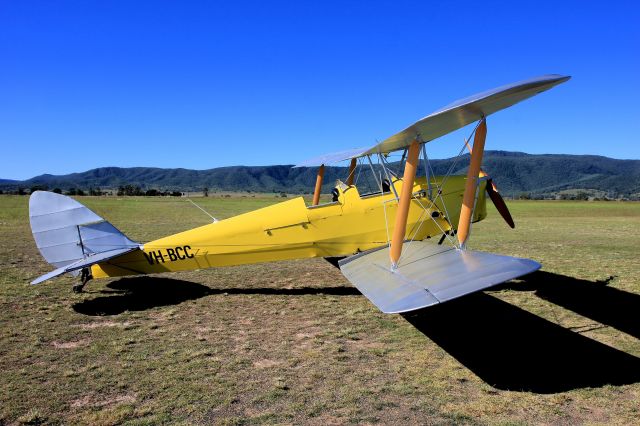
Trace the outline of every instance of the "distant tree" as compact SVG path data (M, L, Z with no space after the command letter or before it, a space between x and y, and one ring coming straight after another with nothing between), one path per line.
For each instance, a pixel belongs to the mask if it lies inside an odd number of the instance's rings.
M0 194L4 194L3 190L0 190Z
M520 194L518 198L521 200L529 200L531 199L531 195L532 194L523 192L523 193Z
M141 186L135 186L130 184L126 184L128 185L119 186L117 191L117 195L120 196L132 196L145 195L145 194L140 187Z
M180 197L182 196L182 193L178 191L173 191L172 193L171 191L171 196Z
M95 187L97 188L90 187L89 190L89 195L94 196L99 196L103 195L103 193L99 187Z
M204 187L203 192L204 197L208 197L209 195L209 189L208 187Z
M576 200L584 200L582 201L588 200L589 197L587 192L583 191L579 191L576 196Z
M158 190L154 189L150 189L145 192L146 197L147 196L156 196L160 195L160 192Z
M86 194L82 189L76 188L72 188L68 190L66 195L75 196L85 196Z
M55 188L54 187L53 192L58 194L62 194L62 190L59 188Z

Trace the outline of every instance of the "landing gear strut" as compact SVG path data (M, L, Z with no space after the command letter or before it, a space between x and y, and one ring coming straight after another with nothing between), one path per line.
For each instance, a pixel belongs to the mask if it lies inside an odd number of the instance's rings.
M93 277L91 273L90 268L84 268L81 270L81 274L80 278L81 282L73 286L73 292L76 293L82 293L84 287Z

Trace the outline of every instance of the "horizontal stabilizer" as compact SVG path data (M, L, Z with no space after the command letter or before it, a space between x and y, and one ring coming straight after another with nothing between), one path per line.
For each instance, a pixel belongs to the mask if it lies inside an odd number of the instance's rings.
M342 272L348 280L384 313L402 313L427 307L487 288L532 272L540 268L540 264L532 260L447 247L424 241L416 241L405 245L397 270L391 271L388 247L364 253L344 259L338 263Z
M43 275L31 282L32 285L38 284L42 282L60 275L78 270L99 263L107 261L125 254L140 249L137 247L128 247L125 248L107 251L92 255L86 258L62 267Z

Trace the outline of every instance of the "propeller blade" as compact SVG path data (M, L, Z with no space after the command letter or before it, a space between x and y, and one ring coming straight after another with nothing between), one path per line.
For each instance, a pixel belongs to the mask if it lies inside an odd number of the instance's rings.
M492 179L489 179L486 186L486 190L494 205L507 224L512 228L515 228L515 224L508 208L502 197L497 190L493 183Z

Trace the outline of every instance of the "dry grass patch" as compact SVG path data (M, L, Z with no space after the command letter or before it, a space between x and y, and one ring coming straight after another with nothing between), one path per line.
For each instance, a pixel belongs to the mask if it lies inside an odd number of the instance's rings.
M494 213L473 228L472 245L487 251L530 257L543 262L544 271L485 292L405 317L381 314L330 265L318 259L169 274L151 278L128 278L91 282L85 294L75 295L69 290L74 279L66 278L32 288L27 281L50 269L39 256L31 238L27 217L27 197L0 197L0 239L11 242L0 247L0 423L135 424L181 423L186 424L418 424L637 423L640 413L640 288L637 243L640 236L640 205L633 203L574 203L510 202L517 224L516 230L508 230ZM86 198L82 200L133 238L143 241L206 223L206 216L174 200ZM223 217L279 201L271 197L243 199L201 199L206 209Z

